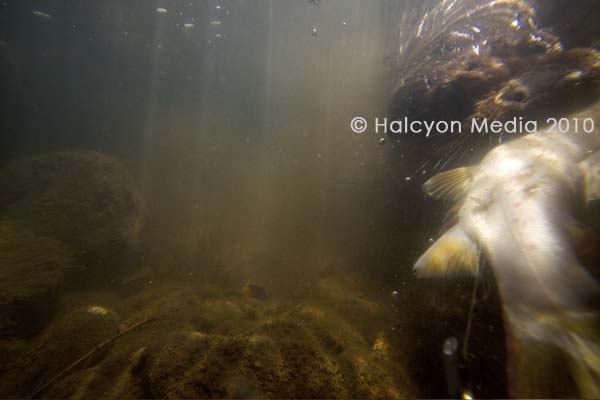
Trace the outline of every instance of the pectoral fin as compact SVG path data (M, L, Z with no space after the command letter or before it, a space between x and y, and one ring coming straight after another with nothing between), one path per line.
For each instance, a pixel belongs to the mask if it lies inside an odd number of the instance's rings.
M589 156L579 164L584 174L584 193L585 199L588 203L592 201L600 199L600 151L597 151Z
M599 245L598 247L599 239L595 231L591 228L574 219L570 220L566 220L564 224L565 231L573 244L573 247L579 259L586 265L597 265L600 260Z
M459 225L456 225L441 236L419 259L415 264L414 269L419 277L429 277L438 276L442 277L450 275L477 275L479 270L479 262L480 256L477 244L468 237Z
M526 334L522 338L514 337L521 350L514 358L520 362L520 375L524 378L523 383L537 381L539 385L538 390L518 393L519 397L528 398L575 398L596 399L600 398L600 345L598 341L597 313L590 310L586 310L582 312L566 312L562 310L557 313L549 314L545 312L530 320L531 326L528 331L538 333L532 337ZM554 386L554 392L540 390L549 379L555 382L562 381L562 385L569 383L566 387ZM550 354L554 354L555 362L550 362Z
M468 189L473 177L472 168L466 167L462 167L443 172L432 177L424 184L423 189L428 195L438 199L445 199L457 202Z
M584 398L600 398L600 346L596 343L585 340L576 334L572 334L571 338L573 341L574 345L571 349L572 360L571 367L572 373L579 389L579 394Z

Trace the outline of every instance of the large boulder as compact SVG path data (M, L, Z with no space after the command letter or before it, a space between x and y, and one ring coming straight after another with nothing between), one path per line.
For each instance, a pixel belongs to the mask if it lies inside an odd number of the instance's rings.
M79 151L44 155L18 160L8 164L0 172L0 218L12 220L38 234L60 240L73 249L86 268L115 267L135 249L142 222L142 203L133 181L126 169L116 158L100 153Z
M0 223L0 337L11 336L28 336L38 330L40 326L46 318L54 302L58 290L63 282L65 272L75 267L75 262L69 250L59 241L35 234L23 229L12 223L4 221Z
M145 361L139 372L148 396L160 398L383 398L407 398L414 394L408 377L397 361L401 355L392 353L385 337L385 312L380 303L359 295L337 279L327 279L293 299L283 299L276 296L268 300L257 299L247 295L210 295L204 298L187 294L187 305L167 314L176 316L171 321L158 319L157 324L179 329L166 335L156 335L148 347ZM362 324L355 323L358 318L364 319ZM204 297L210 291L203 289Z

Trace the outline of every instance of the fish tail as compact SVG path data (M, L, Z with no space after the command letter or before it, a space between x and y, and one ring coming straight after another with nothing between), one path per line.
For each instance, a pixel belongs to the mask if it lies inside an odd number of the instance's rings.
M578 398L579 396L575 389L576 383L569 374L564 373L564 369L567 362L566 354L557 347L535 340L520 338L512 338L507 342L508 360L507 373L510 398Z
M545 331L551 333L543 338L534 338L530 336L509 337L507 348L509 352L509 361L508 370L510 394L515 397L520 398L600 398L600 344L584 332L593 332L584 325L574 326L556 326L549 327L539 323L538 332ZM531 325L530 328L537 329Z
M570 339L571 344L570 355L570 366L571 372L579 390L579 394L584 398L591 398L600 399L600 345L582 338L577 334L572 333Z

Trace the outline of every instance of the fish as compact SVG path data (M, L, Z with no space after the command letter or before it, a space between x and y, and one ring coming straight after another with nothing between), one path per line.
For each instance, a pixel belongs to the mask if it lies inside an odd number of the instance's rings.
M52 18L52 15L42 11L36 10L37 11L32 11L32 15L34 16L48 19Z
M507 335L507 364L510 394L520 398L573 396L600 399L600 317L599 313L600 285L582 262L577 250L582 243L588 243L592 230L576 219L573 211L600 198L600 100L584 109L572 114L570 118L584 120L591 117L596 122L590 132L558 132L548 127L506 142L489 151L477 166L452 169L434 176L422 186L429 196L450 202L454 224L415 262L414 269L418 277L480 276L483 259L491 266L501 299ZM576 393L559 392L575 386Z

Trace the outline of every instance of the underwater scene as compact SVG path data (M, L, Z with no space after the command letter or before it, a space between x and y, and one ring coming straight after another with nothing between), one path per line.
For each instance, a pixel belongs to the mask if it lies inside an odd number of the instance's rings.
M598 0L0 0L0 398L124 399L128 398L375 399L452 398L600 398L600 11Z

